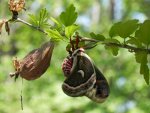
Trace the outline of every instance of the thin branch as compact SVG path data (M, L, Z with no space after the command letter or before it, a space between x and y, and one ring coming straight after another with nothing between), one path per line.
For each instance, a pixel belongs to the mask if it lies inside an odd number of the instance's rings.
M81 38L83 37L80 37L80 40L83 41L96 42L101 42L98 40L85 37Z
M19 18L18 18L14 21L16 22L20 22L26 25L28 25L28 26L33 28L45 34L46 36L47 34L44 30L39 27L33 25Z
M114 46L122 48L125 48L131 50L133 52L141 52L139 51L148 52L146 53L150 54L150 49L141 48L135 47L128 45L124 44L126 45L123 45L115 43L104 43L105 45L110 46Z
M109 46L114 46L122 48L128 49L132 52L141 52L139 51L148 52L146 53L150 54L150 49L140 48L131 46L126 44L121 44L115 43L109 42L111 43L101 43L106 45ZM85 41L97 42L101 42L99 40L87 38L83 38L80 40Z

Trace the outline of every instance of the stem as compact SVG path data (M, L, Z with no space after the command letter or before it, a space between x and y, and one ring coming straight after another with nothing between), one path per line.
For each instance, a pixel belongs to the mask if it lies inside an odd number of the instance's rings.
M128 45L124 44L126 45L123 45L115 43L102 43L108 46L114 46L122 48L124 48L134 51L132 52L137 52L141 51L146 52L149 54L150 54L150 49L140 48L135 47Z
M19 18L18 18L14 21L16 22L20 22L26 25L28 25L28 26L33 28L45 34L46 36L47 34L44 30L39 27L33 25Z
M106 45L109 46L114 46L127 49L134 51L132 52L137 52L141 51L146 52L149 54L150 54L150 49L146 48L145 50L145 48L141 48L135 47L125 44L121 45L123 44L114 43L110 42L111 43L101 43ZM88 41L95 42L99 42L101 41L93 39L87 38L81 38L81 41Z
M101 42L98 40L85 37L84 38L80 37L80 40L83 41L96 42Z
M124 45L126 45L125 41L125 37L124 40Z
M147 51L149 47L149 46L148 44L147 47Z

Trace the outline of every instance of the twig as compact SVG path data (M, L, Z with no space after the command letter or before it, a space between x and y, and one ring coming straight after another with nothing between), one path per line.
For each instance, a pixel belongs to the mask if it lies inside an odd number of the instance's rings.
M125 48L133 51L134 52L141 52L139 51L148 52L146 53L150 54L150 49L140 48L131 46L126 44L124 45L119 44L115 43L104 43L105 45L110 46L114 46L122 48Z
M16 22L20 22L26 25L28 25L28 26L33 28L45 34L46 36L47 34L44 30L39 27L33 25L19 18L18 18L14 21Z
M96 42L101 42L98 40L85 37L81 38L83 37L80 37L80 40L83 41Z
M101 43L106 45L109 46L114 46L127 49L132 50L132 52L141 52L139 51L148 52L146 53L150 54L150 49L140 48L131 46L126 44L121 44L115 43L109 42L111 43ZM101 42L99 40L87 38L83 38L80 40L85 41L97 42Z

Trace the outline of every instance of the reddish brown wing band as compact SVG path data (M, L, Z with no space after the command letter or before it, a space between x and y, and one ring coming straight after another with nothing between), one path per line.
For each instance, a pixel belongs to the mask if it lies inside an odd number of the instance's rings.
M63 90L65 94L66 94L73 97L81 96L85 95L85 94L87 91L92 89L96 81L96 75L93 64L92 63L90 58L82 51L79 50L81 49L77 49L72 55L71 57L73 58L73 65L71 69L70 75L66 79L63 84L62 87Z

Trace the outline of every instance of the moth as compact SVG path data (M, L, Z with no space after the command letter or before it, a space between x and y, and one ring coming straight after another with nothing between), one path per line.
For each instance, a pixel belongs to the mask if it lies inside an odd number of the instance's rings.
M71 55L67 57L64 61L62 65L62 69L66 78L62 86L62 88L63 92L69 96L74 97L82 96L86 96L92 100L96 102L102 102L109 96L109 92L110 92L108 83L104 76L101 72L94 64L92 60L85 52L83 48L79 48L75 50L74 50Z

